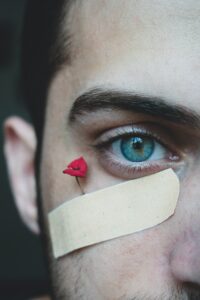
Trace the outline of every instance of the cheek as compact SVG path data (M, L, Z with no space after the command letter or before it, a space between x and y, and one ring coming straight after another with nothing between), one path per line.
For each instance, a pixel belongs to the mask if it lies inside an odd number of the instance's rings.
M161 286L161 279L166 271L167 260L164 251L164 246L162 242L162 231L155 229L146 231L131 235L105 242L83 250L83 269L89 281L96 286L98 290L102 291L103 295L113 297L108 299L118 299L119 295L123 296L127 293L134 294L136 290L143 289L146 285L147 291L152 289L154 287L157 289L155 282L159 281ZM154 274L154 278L152 278L152 274Z

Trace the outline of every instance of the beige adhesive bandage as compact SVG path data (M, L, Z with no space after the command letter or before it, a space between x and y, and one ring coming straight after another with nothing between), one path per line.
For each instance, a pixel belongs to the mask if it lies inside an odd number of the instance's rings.
M166 170L152 175L118 184L117 185L80 196L66 202L51 212L49 214L50 235L51 235L54 256L57 258L83 247L137 232L154 226L164 221L174 214L179 194L179 182L178 178L171 168Z

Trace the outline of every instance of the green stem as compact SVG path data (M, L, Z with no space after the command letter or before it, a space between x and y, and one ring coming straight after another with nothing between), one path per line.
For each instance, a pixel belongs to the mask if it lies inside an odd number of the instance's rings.
M82 194L86 194L85 193L82 188L79 181L77 176L76 175L76 180L79 186L82 193Z

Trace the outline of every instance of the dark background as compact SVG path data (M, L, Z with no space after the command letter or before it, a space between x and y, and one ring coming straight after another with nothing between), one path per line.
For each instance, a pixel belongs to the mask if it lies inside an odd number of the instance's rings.
M23 116L26 120L30 119L20 103L19 82L19 61L20 39L21 28L26 0L0 0L0 124L1 128L0 135L0 187L1 191L0 212L0 300L18 300L29 299L33 296L45 293L47 289L45 270L39 238L31 234L22 223L17 213L9 186L6 171L5 161L3 155L3 136L2 125L5 118L13 114Z

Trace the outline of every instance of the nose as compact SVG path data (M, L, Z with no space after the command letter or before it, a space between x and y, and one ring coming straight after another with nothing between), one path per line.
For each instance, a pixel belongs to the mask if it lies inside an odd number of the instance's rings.
M171 249L170 258L170 265L171 271L175 279L179 282L193 283L200 286L200 200L200 189L198 179L200 174L196 174L192 173L194 174L186 181L182 183L183 188L182 189L179 202L177 208L177 214L175 215L176 221L176 227L174 227L174 231L176 231L173 247Z
M200 232L193 232L189 230L189 232L184 233L182 237L177 239L170 257L170 261L171 271L176 280L180 282L194 283L200 285Z

